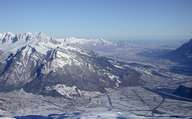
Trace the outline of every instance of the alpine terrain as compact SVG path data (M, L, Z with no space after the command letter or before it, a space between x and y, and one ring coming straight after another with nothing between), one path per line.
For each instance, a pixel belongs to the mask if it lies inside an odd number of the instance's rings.
M0 116L5 117L9 117L19 119L60 119L69 118L75 119L80 118L129 119L140 119L161 118L165 119L176 118L187 118L192 116L191 107L192 106L190 96L189 98L191 83L191 76L174 71L172 66L178 66L173 59L156 58L155 59L143 54L147 53L150 54L155 50L164 50L164 47L160 46L158 48L151 45L132 43L128 41L109 41L102 38L74 38L76 37L58 38L50 37L42 33L26 33L14 34L10 32L0 33ZM186 58L190 62L191 45L191 41L179 48L168 53L169 54L176 54Z

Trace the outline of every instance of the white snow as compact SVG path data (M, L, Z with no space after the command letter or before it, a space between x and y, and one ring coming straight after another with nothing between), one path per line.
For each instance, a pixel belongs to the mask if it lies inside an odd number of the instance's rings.
M85 38L87 39L83 38L79 38L71 37L66 37L68 38L61 39L57 39L57 41L63 41L63 44L74 45L90 45L94 46L101 45L113 45L115 44L109 41L107 41L102 38L94 38L96 39L90 38Z
M17 118L7 117L0 117L0 119L15 119Z
M115 79L119 79L119 77L115 75L112 74L112 73L105 71L104 74L106 74L110 79L114 80Z
M69 98L72 98L72 95L76 95L77 93L76 88L78 87L74 86L70 87L63 84L57 84L54 88L56 91L62 95L63 95Z
M142 73L144 73L148 75L152 75L151 70L141 67L136 67L134 68L137 72L138 71Z
M125 113L123 112L106 111L102 111L102 112L98 110L97 111L93 111L88 113L83 113L81 117L81 119L119 119L117 118L122 119L120 118L124 119L128 117L128 119L130 118L131 119L148 119L146 118L141 116L137 116L128 112Z
M123 69L123 67L118 65L112 65L116 67L116 68Z

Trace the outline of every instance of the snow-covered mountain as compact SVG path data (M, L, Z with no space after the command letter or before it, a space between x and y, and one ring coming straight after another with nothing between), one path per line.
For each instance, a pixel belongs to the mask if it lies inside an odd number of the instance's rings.
M65 40L55 39L47 36L42 33L35 34L29 33L17 34L15 35L11 33L2 33L0 36L0 52L1 50L0 59L0 91L9 91L23 88L25 91L39 94L52 95L63 95L69 98L73 95L81 95L81 91L92 91L105 92L109 88L117 88L122 86L135 85L140 85L142 82L140 78L140 74L136 71L130 68L124 63L111 59L105 57L101 57L96 54L92 51L85 50L81 48L71 44L75 43L79 43L79 44L88 42L89 40L81 40L73 38ZM107 43L102 40L98 42Z
M61 40L65 41L63 42L73 45L87 45L96 46L100 46L103 45L101 46L115 45L114 43L103 39L104 38L94 38L96 39L86 38L88 39L82 38L69 37Z
M103 38L92 38L94 39L88 38L77 38L73 37L61 38L57 38L59 39L54 38L54 39L45 35L45 34L40 32L40 33L33 34L29 32L25 33L18 34L14 34L10 32L6 32L4 33L0 33L0 45L1 45L0 49L0 53L5 52L5 51L10 53L15 52L17 51L18 47L25 46L26 44L30 44L32 42L39 42L38 40L42 41L45 43L49 42L49 45L55 44L62 46L70 46L77 47L85 49L93 50L98 49L105 49L109 47L115 47L116 45L117 44L111 41L104 40ZM51 44L50 43L51 41Z
M51 38L45 35L45 34L40 32L40 33L33 34L29 32L25 33L18 34L14 34L10 32L6 32L4 33L0 33L0 43L6 45L6 44L15 43L19 41L19 42L23 41L21 42L26 42L32 40L30 39L35 39L40 38L44 40L46 39L50 39ZM111 42L103 39L104 38L83 38L69 37L65 37L67 38L62 38L54 39L54 40L70 45L76 45L74 46L81 45L91 45L95 46L100 45L113 45L115 44Z

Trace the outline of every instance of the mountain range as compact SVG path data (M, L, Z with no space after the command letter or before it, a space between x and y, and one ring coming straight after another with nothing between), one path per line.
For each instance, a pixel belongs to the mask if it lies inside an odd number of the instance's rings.
M104 93L109 89L113 89L125 86L129 86L142 85L142 81L140 77L140 73L135 70L130 68L128 64L109 58L100 56L92 51L81 48L79 45L86 44L90 44L94 46L98 44L106 45L114 45L110 42L106 41L102 39L94 39L90 40L74 38L56 39L49 37L42 33L35 34L29 33L15 34L9 32L5 33L1 33L0 36L0 91L10 91L14 90L23 89L27 92L44 95L60 96L64 96L68 98L81 95L81 92L85 91L89 92L96 91Z

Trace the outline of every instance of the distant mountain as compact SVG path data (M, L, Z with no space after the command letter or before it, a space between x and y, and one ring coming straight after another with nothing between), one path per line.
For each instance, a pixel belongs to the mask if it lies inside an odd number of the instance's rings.
M104 40L103 38L98 38L92 39L88 38L90 39L81 38L70 37L63 39L59 39L62 40L66 43L73 45L87 45L98 46L102 45L105 46L110 45L114 45L112 42Z
M65 96L69 98L73 95L80 95L81 91L85 91L92 92L92 91L105 92L109 88L118 88L124 86L130 86L139 85L143 83L140 77L140 73L134 70L129 68L125 63L104 57L100 57L92 51L82 49L82 48L72 45L71 44L75 42L76 43L75 39L65 41L48 37L42 33L35 34L29 33L17 34L15 35L11 33L2 33L0 36L0 46L1 50L0 59L0 91L9 91L23 88L25 91L38 94L51 95L61 95ZM83 42L77 39L77 43L81 43ZM104 41L101 42L105 43Z
M6 32L4 33L0 33L0 43L4 50L4 51L9 52L16 52L17 48L23 46L29 43L34 41L34 39L38 39L45 42L51 42L55 44L59 43L60 45L64 45L68 46L77 47L90 50L95 50L93 51L100 50L104 50L108 48L112 49L111 48L116 46L116 43L115 43L111 41L104 40L103 38L77 38L73 37L61 38L58 39L54 38L54 39L50 37L45 35L45 34L40 32L40 33L33 34L29 32L25 33L18 34L14 34L10 32ZM0 48L0 53L2 52L2 48ZM0 60L1 62L1 58L0 56Z
M177 62L187 63L188 65L188 63L192 64L192 39L190 40L186 43L185 43L181 46L175 50L170 53L171 58L174 60L179 61Z
M192 74L192 39L190 40L186 43L185 43L181 46L175 50L168 53L165 57L177 63L179 63L175 65L170 67L170 71L176 73L180 74L189 75L191 76Z

